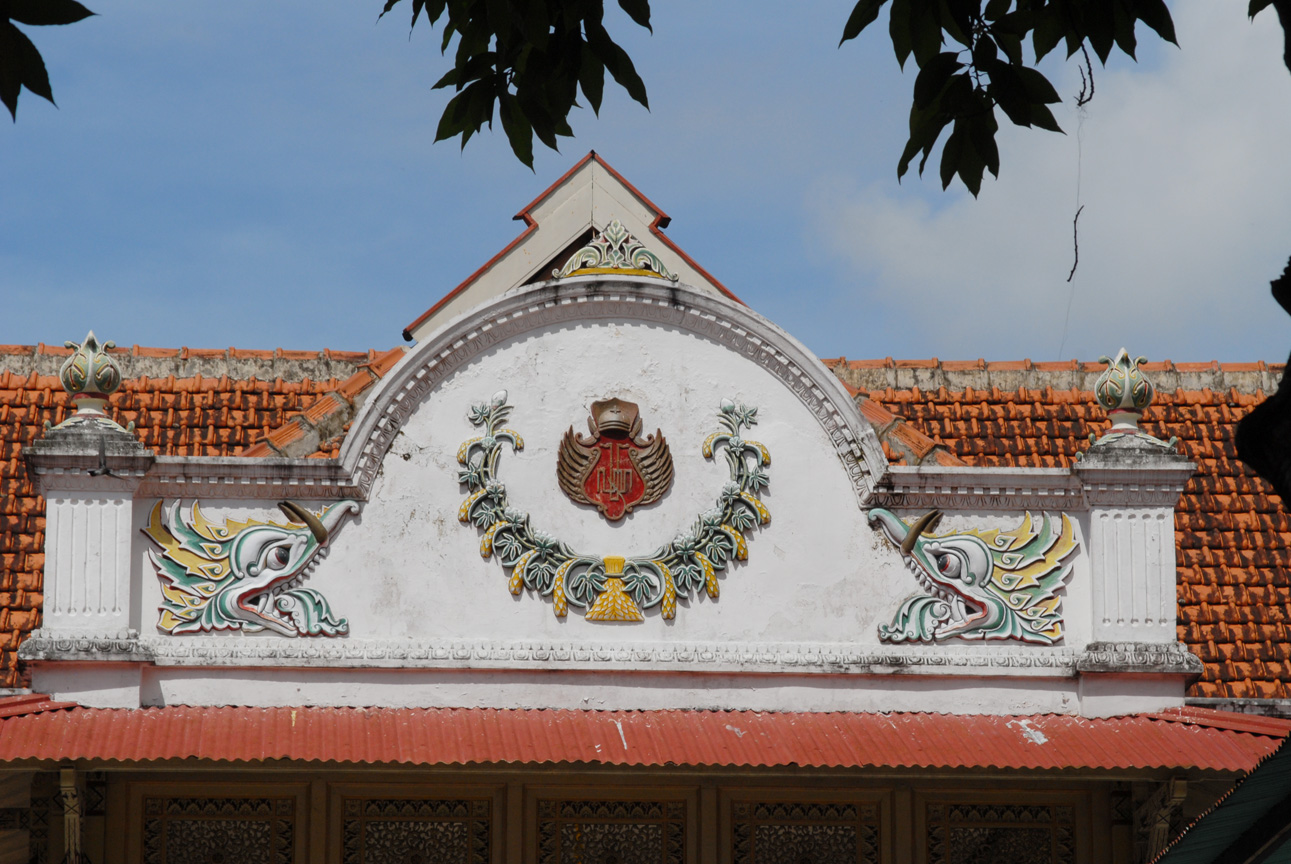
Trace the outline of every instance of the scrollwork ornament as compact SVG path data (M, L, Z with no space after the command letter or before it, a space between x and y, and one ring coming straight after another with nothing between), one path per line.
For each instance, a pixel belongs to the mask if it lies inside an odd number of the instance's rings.
M659 257L633 236L618 219L612 219L597 236L571 256L562 268L552 271L556 278L584 275L635 275L666 279L675 283L680 277L667 268Z
M745 560L748 554L746 533L770 521L770 513L757 494L769 484L770 452L763 444L743 438L740 433L757 423L757 409L724 399L716 416L722 429L706 437L701 453L710 460L720 449L724 454L731 478L721 489L713 507L697 516L690 529L649 554L629 556L584 554L549 533L532 527L530 515L511 506L497 471L504 442L517 451L524 447L522 436L504 425L511 411L505 390L470 409L469 421L485 433L464 442L458 450L459 482L466 487L466 496L459 509L459 519L484 531L479 551L485 559L497 554L503 566L510 569L509 590L517 596L527 589L551 599L556 617L566 617L570 605L583 610L586 621L641 621L644 609L658 606L664 619L675 619L678 597L689 598L704 592L711 600L719 597L718 573L732 560Z

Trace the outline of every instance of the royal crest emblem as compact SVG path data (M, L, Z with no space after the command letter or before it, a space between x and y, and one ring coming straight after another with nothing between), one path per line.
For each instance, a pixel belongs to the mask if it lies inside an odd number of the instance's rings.
M575 433L572 425L564 435L559 449L557 473L561 489L575 502L595 506L606 519L617 522L635 507L656 502L670 487L673 479L673 463L667 443L660 430L645 439L640 437L642 426L638 405L616 398L593 403L588 421L591 438Z

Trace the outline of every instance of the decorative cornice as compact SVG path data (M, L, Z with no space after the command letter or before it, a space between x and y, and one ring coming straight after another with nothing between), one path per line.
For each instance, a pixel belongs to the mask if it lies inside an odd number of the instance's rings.
M1003 510L1054 509L1076 510L1102 506L1140 506L1173 507L1196 467L1193 463L1178 455L1149 461L1088 459L1069 469L986 468L949 466L891 466L883 483L877 487L871 503L888 508L936 508L950 510L993 509Z
M1200 659L1188 651L1186 645L1179 643L1112 642L1095 642L1089 644L1077 664L1077 670L1082 673L1139 673L1199 675L1203 673L1203 665Z
M591 643L523 641L337 639L326 642L245 636L205 637L135 636L133 631L105 633L66 633L38 630L21 645L19 656L26 661L143 662L163 666L556 670L575 671L738 673L748 674L953 675L1066 678L1085 672L1129 672L1137 674L1198 674L1201 663L1180 644L1094 643L1084 652L1069 648L1038 648L944 647L888 649L850 643Z
M533 331L578 321L621 320L655 323L703 336L750 358L785 384L815 416L846 468L859 503L865 507L888 466L876 434L861 417L840 381L799 342L748 308L683 285L662 286L653 279L574 277L555 283L542 283L494 299L439 331L437 335L412 349L400 364L385 377L354 422L340 455L358 496L366 499L392 440L427 394L453 373L495 345Z
M306 458L298 459L272 458L160 456L140 486L139 497L209 498L228 497L243 499L263 499L289 497L323 500L358 496L349 474L334 460Z
M891 466L883 484L876 489L873 503L888 508L935 508L951 510L989 509L1008 510L1082 509L1085 505L1081 483L1068 469L1034 468L992 468L945 466Z
M155 462L154 452L145 448L135 437L119 429L114 430L89 422L52 429L22 450L30 474L42 494L54 491L82 491L132 493Z
M1176 454L1157 456L1144 460L1122 459L1106 459L1091 453L1090 457L1076 464L1072 470L1083 486L1086 499L1091 506L1137 506L1174 507L1191 476L1197 471L1194 463Z

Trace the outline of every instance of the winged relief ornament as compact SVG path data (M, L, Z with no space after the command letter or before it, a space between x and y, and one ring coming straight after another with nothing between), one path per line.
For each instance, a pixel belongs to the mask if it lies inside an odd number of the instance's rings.
M572 425L563 436L559 450L557 471L560 488L575 502L595 506L606 519L617 522L637 506L655 502L670 488L673 478L673 464L668 445L660 430L644 439L640 437L642 426L638 405L617 398L593 402L588 420L591 438L575 433Z

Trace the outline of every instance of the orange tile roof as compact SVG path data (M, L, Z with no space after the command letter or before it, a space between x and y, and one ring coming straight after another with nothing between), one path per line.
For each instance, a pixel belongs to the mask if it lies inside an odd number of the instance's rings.
M1060 715L1003 716L901 713L815 713L675 710L623 711L461 708L229 707L169 706L156 708L55 710L0 718L0 761L64 762L73 761L147 762L195 759L229 763L280 760L321 763L431 765L506 764L576 764L622 766L715 766L928 769L1082 770L1203 770L1233 773L1247 771L1276 747L1291 728L1291 721L1266 719L1253 728L1248 715L1211 712L1205 723L1168 713L1097 719Z
M336 433L347 430L354 413L355 402L403 358L403 348L395 348L372 357L368 362L361 364L356 372L338 386L322 394L277 428L271 431L258 443L239 454L248 457L295 456L330 458L337 455L343 435ZM325 439L319 430L330 430L329 419L344 424Z
M1145 366L1154 380L1187 385L1158 395L1142 426L1152 435L1181 437L1183 451L1199 464L1199 475L1188 484L1176 515L1179 579L1179 638L1201 657L1206 672L1189 690L1190 696L1233 699L1291 699L1291 578L1284 563L1291 540L1291 522L1268 485L1237 461L1231 435L1235 422L1263 398L1262 383L1281 373L1281 365L1165 362ZM1065 467L1108 422L1089 390L1101 364L915 360L846 361L826 360L857 398L857 405L878 432L889 460L906 464ZM402 356L401 349L354 356L368 361L345 380L299 381L176 376L129 379L111 404L121 422L135 420L143 444L163 454L271 456L294 443L307 445L301 455L333 459L338 453L353 407ZM16 645L38 624L43 557L44 501L30 489L20 448L39 435L44 420L61 421L66 400L54 376L0 374L0 644L0 686L20 686L25 678L16 664ZM122 353L137 357L290 359L287 352L159 350L134 348ZM9 360L67 356L67 348L0 346L0 368ZM995 380L1015 386L945 386Z
M16 649L24 637L39 625L44 559L45 500L32 488L21 453L23 447L43 434L43 422L58 423L67 415L66 395L54 374L18 374L11 369L18 364L55 369L70 352L67 348L42 346L0 346L0 363L11 368L0 373L0 687L24 686L27 675L17 664ZM161 454L223 456L244 454L320 395L343 388L347 382L336 379L297 380L167 375L126 379L108 408L122 425L134 420L141 443ZM122 358L221 359L225 366L237 366L243 361L273 361L283 365L319 358L318 352L248 351L202 351L136 348L117 351ZM351 368L360 360L379 365L386 355L373 352L346 354L332 352L326 356L343 361L342 368ZM360 369L365 381L372 378Z
M1198 464L1198 474L1189 482L1176 511L1176 543L1178 551L1178 638L1203 660L1205 674L1189 689L1189 696L1230 699L1291 699L1291 519L1268 483L1237 460L1232 436L1236 422L1264 398L1264 391L1243 392L1232 386L1224 390L1184 389L1158 393L1141 426L1159 438L1180 437L1182 451ZM969 464L983 466L1067 467L1088 444L1088 433L1105 431L1109 423L1090 390L1047 386L948 389L945 385L962 369L990 373L1026 373L1017 379L1037 386L1063 373L1077 373L1086 385L1104 368L1101 364L952 363L936 361L844 361L825 361L855 383L867 369L907 375L936 387L870 387L867 396ZM1150 377L1213 375L1216 383L1239 376L1281 372L1281 365L1196 363L1144 365Z

